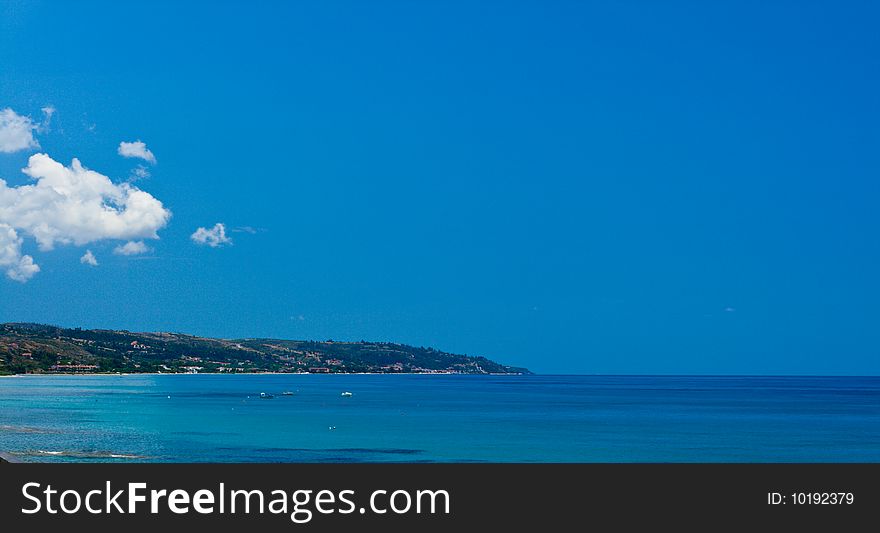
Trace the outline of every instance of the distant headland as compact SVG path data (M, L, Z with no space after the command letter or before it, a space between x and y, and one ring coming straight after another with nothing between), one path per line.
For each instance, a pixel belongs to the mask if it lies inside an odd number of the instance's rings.
M320 373L529 374L527 369L503 365L485 358L448 353L429 348L382 342L353 342L264 339L223 339L200 337L177 333L139 333L122 330L93 330L24 323L0 323L0 374L151 373Z

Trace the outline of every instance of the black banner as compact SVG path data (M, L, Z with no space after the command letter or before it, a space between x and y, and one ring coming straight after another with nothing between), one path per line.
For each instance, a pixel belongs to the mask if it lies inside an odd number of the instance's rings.
M551 531L586 530L595 525L625 529L647 523L689 530L712 531L722 524L764 530L774 526L788 530L796 526L845 531L856 525L874 523L880 514L880 465L685 464L251 464L0 464L0 522L4 531L56 531L60 527L92 532L161 527L163 532L188 530L197 526L202 531L341 531L341 527L380 527L385 531L447 531L455 527L489 527L492 531L542 529Z

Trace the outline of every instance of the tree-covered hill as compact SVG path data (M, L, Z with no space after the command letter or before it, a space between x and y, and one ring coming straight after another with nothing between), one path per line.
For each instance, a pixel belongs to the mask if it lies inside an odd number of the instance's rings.
M368 342L306 341L267 339L214 339L175 333L136 333L127 331L71 329L37 324L8 323L0 325L0 374L31 373L133 373L156 372L178 373L185 372L212 373L293 372L347 373L356 372L385 373L432 373L447 372L469 374L498 374L529 373L526 369L506 366L484 358L447 353L433 349L390 343Z

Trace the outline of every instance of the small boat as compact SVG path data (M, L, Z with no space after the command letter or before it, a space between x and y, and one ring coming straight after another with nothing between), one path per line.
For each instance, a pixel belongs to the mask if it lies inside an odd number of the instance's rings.
M274 398L274 395L268 393L262 392L260 394L260 398L263 399L270 399Z
M344 397L352 397L354 393L346 391L344 392L342 392L341 396Z
M282 396L292 396L296 393L289 391L284 391L283 393L282 391Z

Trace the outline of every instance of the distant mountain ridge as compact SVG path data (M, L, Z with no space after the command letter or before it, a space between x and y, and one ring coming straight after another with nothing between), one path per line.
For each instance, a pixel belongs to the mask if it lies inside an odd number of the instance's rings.
M303 373L449 373L472 374L530 374L527 369L503 365L485 358L448 353L429 348L379 342L302 341L275 339L223 339L200 337L177 333L141 333L122 330L92 330L25 323L0 323L0 374L51 373L249 373L262 372Z

